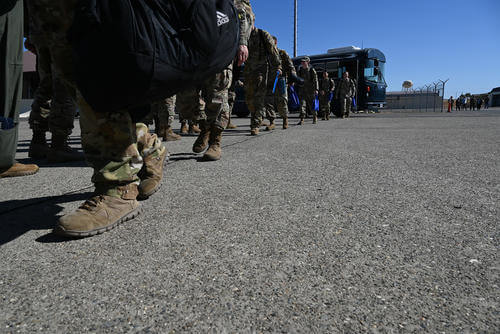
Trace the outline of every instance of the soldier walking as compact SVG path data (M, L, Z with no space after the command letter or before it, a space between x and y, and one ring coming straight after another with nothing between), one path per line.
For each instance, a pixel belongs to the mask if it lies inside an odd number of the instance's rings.
M322 78L319 83L320 92L319 93L319 98L320 110L322 114L322 120L330 120L330 114L331 96L335 88L335 84L333 79L329 78L328 72L324 71L322 75Z
M47 41L51 32L44 25L42 17L46 17L47 8L44 0L30 0L26 2L28 13L28 37L24 45L37 55L37 69L40 79L39 85L35 94L29 121L33 134L29 149L29 157L37 159L47 158L49 162L63 162L84 160L84 155L71 148L67 141L72 131L76 112L75 89L64 82L54 65L55 57ZM51 131L52 139L50 149L46 143L46 131Z
M355 84L353 80L349 78L349 72L344 72L336 90L336 99L338 99L340 106L340 113L343 119L349 117L350 112L352 104L352 99L355 94Z
M299 93L300 102L301 106L300 111L300 120L298 125L304 125L304 120L309 112L313 115L313 124L317 124L317 115L316 111L313 107L314 100L318 93L319 87L318 78L316 70L310 65L310 57L304 57L301 61L301 65L298 72L298 76L304 79L304 85L300 88Z

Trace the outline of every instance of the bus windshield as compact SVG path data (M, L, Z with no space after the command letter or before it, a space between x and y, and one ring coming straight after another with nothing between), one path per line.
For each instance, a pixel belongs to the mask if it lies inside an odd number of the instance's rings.
M366 66L364 70L364 75L365 79L372 82L381 83L385 83L385 63L377 60L375 59L368 59L366 62ZM375 68L377 68L378 72L379 73L375 74Z

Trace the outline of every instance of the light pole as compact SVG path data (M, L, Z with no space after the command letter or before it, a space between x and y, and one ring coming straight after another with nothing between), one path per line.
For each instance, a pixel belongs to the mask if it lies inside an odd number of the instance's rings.
M294 0L294 47L293 51L294 57L297 57L297 49L298 31L298 0Z
M444 100L445 92L445 85L447 81L448 83L449 79L445 80L446 81L439 80L442 84L443 94L443 98ZM443 110L443 104L442 102L441 105L441 113ZM443 102L443 100L441 101Z

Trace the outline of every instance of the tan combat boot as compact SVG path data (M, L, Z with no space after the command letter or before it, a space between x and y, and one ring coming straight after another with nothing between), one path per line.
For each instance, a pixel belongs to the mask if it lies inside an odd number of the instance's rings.
M181 124L180 134L184 135L188 134L188 125L186 121L183 121Z
M288 119L286 116L283 120L283 129L288 129L289 126Z
M55 163L70 162L77 161L81 161L85 160L84 154L72 148L68 145L66 136L62 135L53 134L51 146L47 153L47 158L48 162Z
M296 125L304 125L304 119L305 118L301 117L299 123Z
M226 129L234 129L238 128L237 126L230 122L227 126Z
M204 160L215 161L220 160L221 156L221 144L222 134L223 130L217 127L213 126L210 131L209 146L208 150L205 153L203 157Z
M312 124L317 124L317 116L313 116L313 120Z
M251 133L249 133L253 136L255 136L259 134L259 128L252 128L251 131Z
M193 152L196 153L200 153L204 151L207 147L209 142L210 132L210 130L208 126L205 121L200 121L200 129L201 131L198 137L193 145Z
M160 127L160 129L155 131L158 136L159 137L163 138L164 141L176 141L181 139L182 137L179 135L173 132L173 130L171 126L167 126L165 127Z
M0 178L12 177L16 177L32 175L38 172L39 168L37 165L33 164L23 164L16 162L14 162L14 163L11 167L7 168L0 168Z
M267 131L271 131L275 129L275 125L274 118L271 118L270 120L270 124L266 126L265 130Z
M189 124L189 131L188 129L189 134L199 134L201 131L199 127L195 124Z
M140 206L136 199L138 192L136 184L129 184L129 185L118 188L122 194L121 197L117 197L105 195L96 195L86 201L74 212L59 218L57 225L53 231L56 234L69 237L87 237L102 233L111 230L119 224L137 217L140 213Z
M166 148L163 148L163 152L157 156L149 155L144 158L144 165L139 173L139 177L141 181L138 187L138 199L143 200L148 198L157 191L160 187L163 175L163 169L165 161L167 154Z
M34 129L32 139L30 143L28 156L31 158L36 159L41 159L46 158L49 148L46 141L46 136L45 131L35 130Z

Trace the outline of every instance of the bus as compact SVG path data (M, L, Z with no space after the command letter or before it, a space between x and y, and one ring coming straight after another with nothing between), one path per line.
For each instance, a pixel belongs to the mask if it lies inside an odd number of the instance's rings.
M317 72L320 79L324 71L329 72L329 77L333 79L337 84L345 71L349 72L350 79L354 79L357 87L355 102L354 111L375 111L386 106L386 90L387 84L385 80L385 66L386 60L385 56L380 50L372 48L361 49L353 46L345 47L328 50L326 54L312 55L306 55L311 59L310 63ZM300 65L300 61L305 56L300 56L292 59L297 69ZM334 102L331 106L333 110L336 103Z

